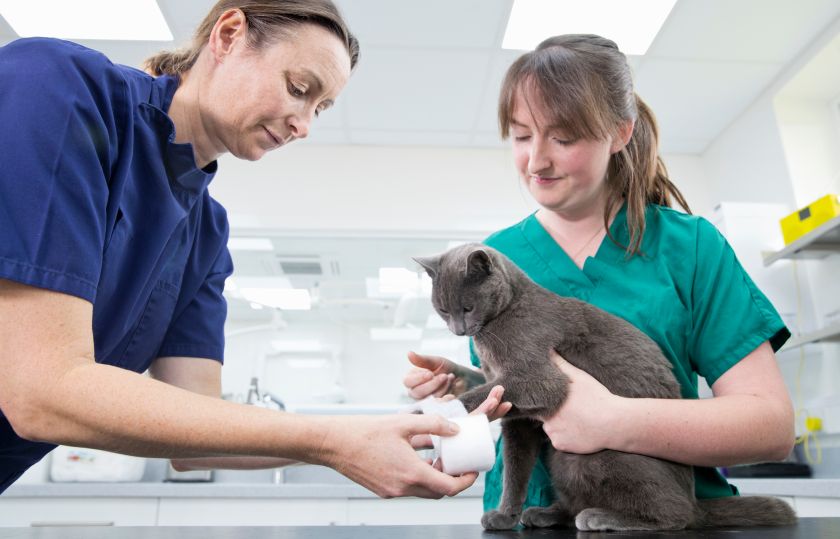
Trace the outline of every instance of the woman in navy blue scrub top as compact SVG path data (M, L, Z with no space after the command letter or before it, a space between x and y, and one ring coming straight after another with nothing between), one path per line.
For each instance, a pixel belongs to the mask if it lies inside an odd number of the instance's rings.
M538 284L558 294L587 301L630 322L659 344L681 386L683 399L627 399L611 394L601 383L554 354L552 359L572 381L569 398L554 416L546 419L543 428L555 449L584 455L606 449L649 455L695 466L695 494L702 499L738 494L713 467L786 458L794 441L792 406L773 354L791 335L771 304L747 275L724 238L707 220L669 208L672 198L688 209L680 192L670 180L658 154L658 135L653 114L635 93L627 60L612 41L594 35L565 35L549 39L511 64L499 100L499 120L503 138L510 138L514 162L521 180L541 208L520 222L489 236L484 242L506 254ZM458 392L483 377L446 359L410 354L413 366L403 381L414 398ZM538 460L531 478L524 506L551 506L556 500L545 466ZM499 507L504 473L500 450L497 464L485 477L485 508L517 515L521 507ZM698 376L705 378L715 397L698 399Z
M330 0L222 0L207 15L188 50L151 57L145 72L112 63L99 53L73 43L50 39L18 39L0 50L0 300L0 493L57 444L96 448L140 456L171 458L176 469L267 468L298 461L328 465L380 495L438 497L457 493L475 482L476 474L450 478L416 456L410 442L413 434L452 434L458 428L438 417L410 416L354 417L303 417L227 402L220 399L226 306L222 295L225 278L232 273L226 212L206 191L217 169L216 158L227 152L248 161L307 135L314 116L330 106L345 85L358 58L358 44ZM499 399L486 403L491 413Z

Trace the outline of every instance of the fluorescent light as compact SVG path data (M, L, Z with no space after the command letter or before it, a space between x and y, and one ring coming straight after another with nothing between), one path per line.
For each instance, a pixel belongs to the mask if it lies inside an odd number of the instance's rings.
M0 0L0 13L20 37L42 36L69 39L114 40L166 41L173 41L173 36L155 0L42 0L38 1Z
M246 300L266 306L286 310L311 310L311 298L308 289L274 288L241 288L241 294Z
M614 41L623 53L633 55L644 55L675 4L677 0L587 0L583 2L576 0L515 0L503 41L503 48L510 49L532 50L543 40L554 35L587 33L600 35Z
M419 286L418 275L416 272L403 268L383 267L379 269L379 293L386 294L396 293L401 294L407 292L416 292Z
M422 336L422 328L407 328L385 327L383 328L370 328L370 339L374 341L419 341Z
M270 239L266 238L240 237L229 237L227 246L229 250L256 251L274 251L274 246Z

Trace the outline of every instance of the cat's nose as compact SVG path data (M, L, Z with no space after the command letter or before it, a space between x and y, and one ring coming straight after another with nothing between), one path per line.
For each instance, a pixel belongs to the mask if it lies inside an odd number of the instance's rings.
M463 321L453 320L450 325L450 329L456 336L461 336L465 335L466 331L465 324Z

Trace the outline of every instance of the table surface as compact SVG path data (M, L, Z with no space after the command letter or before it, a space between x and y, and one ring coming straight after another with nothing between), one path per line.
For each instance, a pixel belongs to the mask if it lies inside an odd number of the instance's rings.
M802 518L796 526L777 528L733 528L672 532L578 532L574 530L553 529L529 530L514 532L486 532L479 526L470 525L434 526L397 526L249 527L84 527L0 528L0 539L220 539L438 539L456 539L510 537L528 538L537 537L592 539L604 537L665 538L678 537L682 538L729 539L737 532L739 539L791 539L840 538L840 518Z

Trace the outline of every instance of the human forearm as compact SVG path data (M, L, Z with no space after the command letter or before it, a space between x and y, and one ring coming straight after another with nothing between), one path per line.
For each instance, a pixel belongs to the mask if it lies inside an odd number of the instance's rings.
M610 414L607 447L621 451L649 455L692 465L709 466L722 466L744 463L784 459L790 451L794 437L792 411L787 403L752 395L727 395L706 399L639 399L617 398L615 411Z
M175 459L171 460L172 467L178 471L203 470L225 469L228 470L254 470L285 467L299 464L301 462L289 459L270 457L248 456L229 456L225 457L204 457Z
M220 399L198 395L118 368L82 361L54 380L27 408L31 413L16 422L28 437L44 441L97 448L140 456L172 458L185 458L230 455L250 455L268 457L280 457L313 462L319 461L329 418L306 418L265 409L227 402Z

